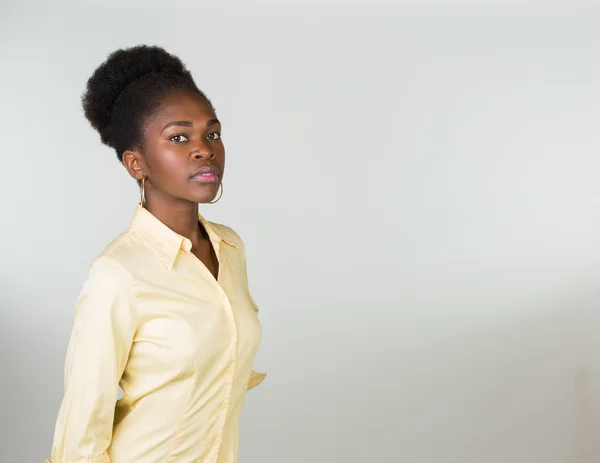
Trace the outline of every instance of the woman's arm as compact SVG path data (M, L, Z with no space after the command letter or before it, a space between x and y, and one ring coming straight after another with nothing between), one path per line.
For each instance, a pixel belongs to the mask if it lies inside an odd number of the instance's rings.
M76 303L75 319L68 348L65 369L65 392L56 423L52 453L51 463L110 463L107 451L111 441L115 407L118 391L118 385L126 365L138 321L136 298L131 286L129 274L117 263L106 257L100 257L93 264Z

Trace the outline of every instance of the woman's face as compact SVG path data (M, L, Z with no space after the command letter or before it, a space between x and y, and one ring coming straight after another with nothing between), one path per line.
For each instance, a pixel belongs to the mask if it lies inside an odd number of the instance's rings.
M143 152L134 154L136 160L124 158L124 162L132 176L139 179L146 177L145 183L146 195L149 200L161 199L169 201L185 200L196 203L206 203L212 201L217 194L223 177L225 160L225 152L221 137L221 125L209 103L200 95L192 91L175 90L166 97L146 123Z

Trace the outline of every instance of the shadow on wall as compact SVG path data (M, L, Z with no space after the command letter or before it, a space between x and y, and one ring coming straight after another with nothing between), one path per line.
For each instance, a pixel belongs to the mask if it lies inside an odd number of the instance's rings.
M67 340L63 332L59 334L54 333L51 326L43 326L44 322L38 319L27 320L27 316L18 316L28 311L20 311L27 303L11 301L4 295L0 302L4 316L0 328L1 373L0 378L0 443L3 461L28 462L41 462L49 456L55 421L63 390L63 368L57 368L57 359L61 358L64 365L64 354Z
M342 357L326 352L314 360L320 372L312 371L312 367L294 369L293 377L272 374L263 391L273 413L265 413L261 406L250 401L248 407L258 420L243 441L248 447L261 448L262 461L285 461L289 462L378 461L421 463L590 463L600 461L600 368L595 359L600 355L600 338L596 334L600 321L597 296L593 301L578 301L577 305L565 304L563 309L501 327L478 331L419 350L401 352L390 338L387 348L368 352L358 345L350 367ZM286 362L307 365L301 353L292 352ZM249 461L256 461L257 455L247 455ZM269 441L248 443L253 439Z

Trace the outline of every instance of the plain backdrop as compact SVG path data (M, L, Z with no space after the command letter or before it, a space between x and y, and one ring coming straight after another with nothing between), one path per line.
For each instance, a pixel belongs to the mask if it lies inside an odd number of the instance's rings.
M357 1L269 2L0 2L1 263L0 268L0 460L9 463L40 463L48 456L61 397L64 359L76 298L92 260L129 222L138 198L138 188L81 114L80 98L89 75L114 49L143 43L160 45L181 57L217 108L228 156L223 200L201 210L209 219L233 226L247 244L250 286L260 307L264 336L255 367L270 373L266 381L248 395L242 418L240 463L402 462L411 463L593 463L600 459L600 10L590 2L412 2Z

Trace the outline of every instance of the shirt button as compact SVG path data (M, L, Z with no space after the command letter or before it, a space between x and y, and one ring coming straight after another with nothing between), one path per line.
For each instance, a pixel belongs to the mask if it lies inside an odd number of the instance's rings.
M220 410L225 410L227 407L227 403L223 402L220 407L222 409Z

